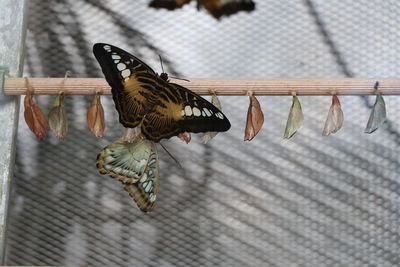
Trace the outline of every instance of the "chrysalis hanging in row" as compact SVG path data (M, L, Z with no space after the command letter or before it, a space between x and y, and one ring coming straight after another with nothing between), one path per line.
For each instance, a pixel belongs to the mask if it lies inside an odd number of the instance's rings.
M93 134L97 137L102 137L105 130L105 125L104 110L101 103L100 98L100 93L98 90L95 94L93 99L88 109L87 114L87 123L88 127Z
M250 102L249 105L247 115L245 132L244 133L244 141L251 141L258 133L261 129L263 125L264 121L264 115L261 109L260 103L259 103L257 99L253 94L253 92L249 91L248 94Z
M375 103L372 110L366 127L364 132L370 134L377 130L386 120L386 107L385 102L381 94L378 90L379 84L377 81L374 87L376 92L376 98Z
M56 97L53 103L53 105L49 112L48 117L50 128L57 138L63 138L66 136L68 129L68 123L67 116L64 103L64 99L65 95L64 92L64 88L65 82L70 74L70 71L66 71L64 78L60 86L59 93Z
M327 136L332 133L332 134L338 132L336 131L340 130L343 124L344 118L343 111L342 111L340 102L337 96L333 94L332 99L332 103L330 108L328 114L324 127L322 134L323 136Z
M47 122L45 115L33 98L34 90L26 78L26 84L27 92L24 101L24 117L27 124L30 129L40 141L45 138L50 125L52 132L59 138L64 138L68 130L68 124L64 101L63 85L68 74L68 71L60 88L60 92L57 96L49 113L49 122ZM250 141L256 136L263 126L264 116L260 104L252 92L248 92L250 102L247 114L246 125L244 136L244 141ZM102 137L105 129L104 111L100 99L100 92L96 92L87 112L87 124L92 133L97 137ZM336 95L332 95L332 101L324 127L322 135L325 136L335 133L341 129L343 125L344 117L339 99ZM375 83L376 96L376 100L364 132L370 134L377 130L386 120L386 111L385 102L381 94L378 90L379 83ZM284 138L291 138L297 131L301 127L304 117L299 99L295 94L293 98L284 134ZM203 134L202 141L205 145L210 140L217 135L217 132L208 132ZM212 94L212 104L222 111L221 103L214 91ZM180 139L187 143L191 142L191 133L184 132L178 135ZM124 141L129 141L139 135L135 131L132 135L128 130L124 137Z
M56 97L48 116L49 121L48 122L43 112L33 98L34 90L26 77L25 80L25 85L27 89L26 95L24 99L24 115L25 121L29 128L36 136L40 141L46 137L49 126L53 133L59 138L64 138L68 130L68 124L64 101L65 94L62 90L66 79L70 72L67 72L61 85L60 92ZM92 133L97 137L102 137L105 129L104 109L103 108L100 99L100 92L97 91L87 111L87 124Z
M36 136L40 141L46 137L49 127L47 120L43 112L33 98L34 91L27 78L25 78L25 84L27 89L27 93L24 99L24 118L26 123L30 129Z
M284 138L290 139L297 131L301 126L304 119L304 117L299 99L296 95L293 95L292 104L290 109L286 126L284 134Z
M67 116L64 103L64 92L60 92L56 97L55 102L54 100L53 106L50 110L48 116L50 128L57 138L63 138L66 136L68 129L68 123Z

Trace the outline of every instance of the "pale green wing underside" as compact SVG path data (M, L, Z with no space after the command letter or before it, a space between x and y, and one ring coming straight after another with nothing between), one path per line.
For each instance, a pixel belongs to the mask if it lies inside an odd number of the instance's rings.
M137 184L125 184L124 188L134 200L140 209L145 212L151 211L154 207L157 198L159 186L159 168L157 152L154 146L154 150L152 150L145 172Z
M121 138L104 148L99 154L97 160L97 167L101 174L107 174L123 183L125 189L135 201L140 209L145 212L151 211L154 207L157 198L159 183L159 169L158 158L156 148L154 143L140 136L130 142L126 142Z
M117 179L125 183L135 183L141 178L144 173L154 145L151 141L138 137L132 143L124 142L121 138L104 148L97 157L97 167L102 174L108 174L112 177Z

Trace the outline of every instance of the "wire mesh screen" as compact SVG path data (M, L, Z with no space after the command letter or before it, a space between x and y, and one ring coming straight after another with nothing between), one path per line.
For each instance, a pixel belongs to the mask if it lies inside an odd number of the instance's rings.
M230 131L219 135L207 145L202 145L198 136L187 146L175 137L163 143L184 167L180 169L163 150L159 150L161 176L160 193L155 211L149 214L141 213L118 182L97 172L95 164L97 152L123 134L111 97L102 97L106 112L107 129L104 139L97 139L90 134L85 123L89 97L75 96L66 98L70 129L65 139L61 141L52 136L41 142L36 141L21 118L8 235L7 265L177 266L398 266L400 259L400 187L398 182L400 175L400 101L398 97L386 97L389 121L374 134L363 134L373 99L366 97L341 97L345 120L343 129L333 136L321 137L321 131L331 101L329 97L301 97L305 119L304 124L296 136L288 141L282 138L291 99L287 97L259 97L266 119L261 133L249 144L242 141L248 101L247 97L221 97L224 112L233 124ZM203 10L197 11L194 3L175 11L154 10L147 6L148 1L110 1L34 0L30 2L25 72L29 76L62 77L67 69L76 77L103 77L90 50L94 42L111 43L132 52L160 72L158 53L165 59L166 71L180 77L232 78L239 77L255 78L348 77L396 77L400 76L399 2L395 0L330 1L316 0L290 1L256 1L256 10L250 13L242 12L217 21ZM52 97L42 96L37 100L47 111L51 105Z

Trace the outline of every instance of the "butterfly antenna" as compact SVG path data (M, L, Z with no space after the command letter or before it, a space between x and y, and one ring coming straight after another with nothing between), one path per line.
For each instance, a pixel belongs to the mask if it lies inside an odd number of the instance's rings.
M164 145L160 142L159 144L161 145L161 146L169 156L173 159L180 169L183 169L182 165L181 165L177 159L168 151Z
M190 82L190 80L182 78L174 77L170 76L170 78L181 80L188 82Z
M162 73L165 73L163 67L163 63L161 55L159 55L161 65L162 71Z

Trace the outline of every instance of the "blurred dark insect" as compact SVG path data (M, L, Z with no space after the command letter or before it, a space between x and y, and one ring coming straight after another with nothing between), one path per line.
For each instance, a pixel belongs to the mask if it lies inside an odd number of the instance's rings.
M255 3L250 0L197 0L197 9L204 8L215 18L218 19L223 16L228 16L236 13L240 11L245 11L249 12L255 10ZM189 3L193 0L152 0L149 4L150 7L157 8L164 8L169 10L173 10L179 8Z

